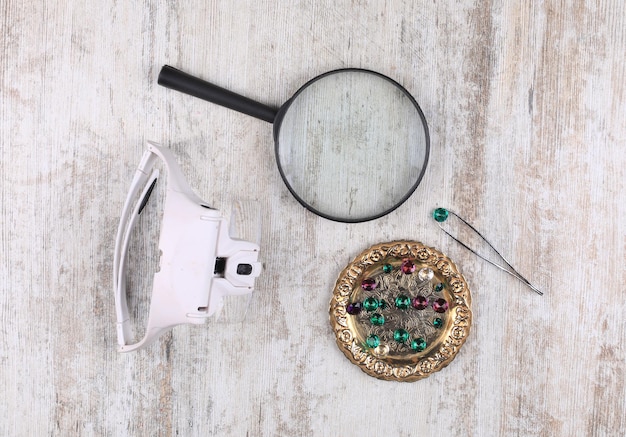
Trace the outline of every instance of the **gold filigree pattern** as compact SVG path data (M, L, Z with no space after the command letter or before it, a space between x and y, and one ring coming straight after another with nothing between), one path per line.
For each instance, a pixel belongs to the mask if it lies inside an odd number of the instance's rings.
M379 379L402 381L415 381L424 378L448 365L454 358L469 334L471 323L471 295L467 283L453 262L441 252L414 241L396 241L376 245L362 252L341 272L335 286L330 304L330 321L339 347L349 360L360 367L366 373ZM408 307L394 306L394 300L397 296L428 301L430 305L423 308L417 304ZM422 349L414 342L396 339L394 332L404 330L427 345ZM380 305L379 309L360 310L360 305L368 299ZM432 280L421 279L419 273L421 269L432 270ZM414 269L405 271L402 266L407 260L414 265ZM371 321L374 314L383 318L382 325ZM445 302L445 311L435 306L434 301ZM349 310L349 305L359 305L359 311Z

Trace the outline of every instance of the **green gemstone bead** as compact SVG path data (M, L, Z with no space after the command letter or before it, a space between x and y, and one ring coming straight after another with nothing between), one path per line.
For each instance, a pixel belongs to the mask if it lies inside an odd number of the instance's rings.
M409 333L405 330L401 328L394 331L394 340L399 343L405 343L409 338Z
M405 295L400 295L396 297L395 301L395 305L398 309L402 309L403 310L408 308L410 304L410 298Z
M439 328L443 326L443 320L440 318L435 318L433 321L433 325L435 328Z
M380 340L378 336L374 334L367 336L366 342L367 346L371 348L375 348L379 346L380 342Z
M379 303L379 307L381 310L385 310L388 306L387 302L383 299L381 299Z
M444 285L443 283L439 283L434 286L434 291L436 292L440 292L444 289Z
M383 267L383 272L386 273L391 273L393 270L393 266L390 264L384 264Z
M412 340L411 345L410 345L412 349L417 351L419 352L423 351L426 347L427 343L422 337Z
M363 304L363 308L367 311L373 311L377 309L379 307L380 303L376 298L372 297L369 297L364 300Z
M443 222L448 219L449 214L448 210L444 208L438 208L433 211L433 218L438 222Z
M370 320L373 325L381 326L382 325L385 323L385 319L383 315L379 313L375 313L371 316Z

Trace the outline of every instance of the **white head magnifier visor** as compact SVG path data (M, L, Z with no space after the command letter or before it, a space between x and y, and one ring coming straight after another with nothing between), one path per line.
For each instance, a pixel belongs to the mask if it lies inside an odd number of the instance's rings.
M231 238L229 232L229 223L218 210L211 208L193 192L183 175L173 155L168 149L149 141L148 147L134 176L130 190L125 202L118 229L114 257L114 275L113 279L117 320L117 332L120 352L128 352L142 348L156 340L159 336L180 324L203 324L223 307L223 297L247 295L253 292L255 279L261 273L261 265L258 261L259 245L250 242ZM134 344L129 344L133 337L128 307L126 289L127 257L131 233L157 181L159 170L153 168L159 157L164 162L167 173L167 187L159 243L160 255L159 268L154 276L149 315L144 338Z

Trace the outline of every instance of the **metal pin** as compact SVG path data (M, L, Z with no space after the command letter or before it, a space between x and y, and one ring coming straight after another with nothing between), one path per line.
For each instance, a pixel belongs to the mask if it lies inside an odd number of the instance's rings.
M432 214L440 229L455 241L478 257L503 271L517 279L523 283L538 294L543 296L543 292L532 284L516 270L484 236L476 229L464 219L454 212L444 208L436 208ZM502 259L508 268L505 267L488 259L449 233L441 224L442 222L446 221L449 215L453 215L474 232L493 249L498 256Z

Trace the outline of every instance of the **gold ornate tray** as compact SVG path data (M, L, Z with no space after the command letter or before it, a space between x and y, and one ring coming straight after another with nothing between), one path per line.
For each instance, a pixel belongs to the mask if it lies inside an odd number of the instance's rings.
M330 305L330 320L339 347L347 358L368 374L380 379L402 381L414 381L424 378L448 365L454 358L468 336L471 324L471 296L467 283L453 262L441 252L415 241L397 241L375 245L361 253L341 273L336 283Z

